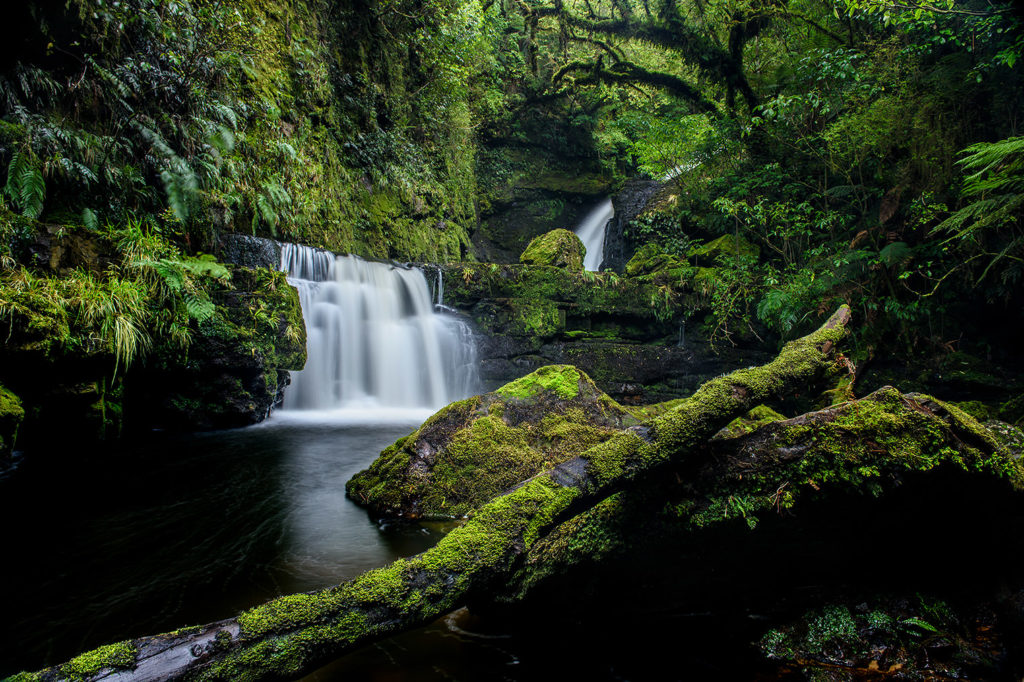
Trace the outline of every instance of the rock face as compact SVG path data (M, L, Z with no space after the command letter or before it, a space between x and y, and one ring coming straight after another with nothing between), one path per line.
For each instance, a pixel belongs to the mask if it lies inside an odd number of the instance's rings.
M520 112L515 121L515 130L505 130L500 137L488 139L497 129L481 134L482 146L476 158L478 225L471 237L474 254L481 261L495 263L515 263L532 238L556 228L575 226L597 203L614 191L615 173L604 163L591 135L578 126L566 125L562 117L552 116L545 106Z
M599 390L584 373L571 366L546 366L493 392L451 404L427 420L416 432L388 447L369 468L355 475L345 487L349 496L378 515L409 518L461 516L535 474L563 462L604 441L623 428L640 423L638 418Z
M719 355L711 352L697 329L685 329L684 314L704 306L703 284L709 269L690 268L678 260L651 258L644 269L652 271L633 277L621 277L612 273L589 273L544 266L479 264L444 265L438 268L444 283L444 303L468 314L481 332L478 349L481 360L481 376L487 388L494 388L548 364L573 364L586 372L600 388L618 400L629 402L654 402L689 394L704 380L735 368L760 363L768 357L764 351L739 347L720 349ZM650 262L657 259L662 268Z
M219 259L224 262L238 265L249 268L264 268L272 270L280 269L281 257L281 246L275 241L270 239L240 234L229 233L221 236L219 243Z
M190 348L188 361L183 367L172 350L158 350L144 368L126 379L126 417L164 427L195 429L238 427L259 422L282 400L289 370L301 370L306 360L305 330L297 291L286 282L284 273L275 270L234 267L230 286L215 293L216 310L213 317L200 325Z
M626 183L620 192L613 197L614 216L607 229L604 248L605 256L603 267L618 271L622 271L627 261L631 258L636 246L626 234L626 226L642 212L650 199L656 194L663 183L653 180L635 179Z
M534 238L520 256L520 262L528 265L551 266L565 269L575 273L583 270L583 263L586 250L581 240L571 231L564 229L556 229Z

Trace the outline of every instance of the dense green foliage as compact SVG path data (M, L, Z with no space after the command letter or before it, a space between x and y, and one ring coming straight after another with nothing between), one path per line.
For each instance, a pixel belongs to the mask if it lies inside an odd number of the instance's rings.
M561 75L578 74L572 88L620 86L603 134L624 146L640 170L654 177L675 176L673 183L628 230L635 247L654 240L670 253L694 257L694 244L728 235L760 247L761 255L737 252L721 269L712 286L713 313L706 319L713 339L734 341L797 333L841 300L851 303L871 332L863 336L867 347L899 338L902 348L941 348L958 337L986 303L986 315L1008 315L1007 324L1019 328L1021 293L1021 164L1018 112L1023 99L1018 60L1024 30L1008 5L957 3L935 7L915 4L798 2L767 4L729 1L710 3L613 3L610 7L558 5L550 10L552 25L598 40L587 63L569 61ZM687 94L680 85L648 76L658 61L698 91Z
M77 0L64 9L40 1L18 11L37 48L23 51L0 75L4 111L0 153L7 167L4 195L9 206L27 217L92 226L138 217L150 220L169 209L190 243L204 245L218 229L264 234L377 256L456 258L462 255L473 210L474 158L466 78L486 56L478 5L440 3L422 8L309 1L285 4L257 0L241 3L195 0L182 2Z

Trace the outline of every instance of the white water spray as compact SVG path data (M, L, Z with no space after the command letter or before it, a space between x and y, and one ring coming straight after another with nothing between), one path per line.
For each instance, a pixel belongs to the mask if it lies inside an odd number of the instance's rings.
M437 408L477 391L476 349L468 324L448 314L435 314L426 280L420 269L366 261L354 256L336 256L330 252L292 244L282 244L281 266L299 292L307 331L307 362L304 370L292 373L292 384L286 391L284 409L323 410L384 407L395 408Z
M584 260L584 268L589 271L597 271L604 259L604 246L606 229L609 222L614 216L614 210L611 198L607 198L590 211L574 231L581 240L586 248L586 254Z

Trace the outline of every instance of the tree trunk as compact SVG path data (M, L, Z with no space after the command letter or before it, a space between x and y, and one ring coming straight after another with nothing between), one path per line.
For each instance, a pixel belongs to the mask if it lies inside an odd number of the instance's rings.
M674 410L644 425L628 429L606 442L527 481L481 508L465 525L449 533L432 549L323 591L285 596L215 624L103 647L27 679L115 679L121 681L189 679L212 680L292 680L358 646L433 620L463 604L470 595L486 595L488 589L507 580L525 554L554 526L596 504L640 476L669 463L682 461L731 420L773 397L802 389L836 366L833 358L836 345L845 335L851 311L844 305L818 331L786 345L775 360L763 366L740 370L708 382Z

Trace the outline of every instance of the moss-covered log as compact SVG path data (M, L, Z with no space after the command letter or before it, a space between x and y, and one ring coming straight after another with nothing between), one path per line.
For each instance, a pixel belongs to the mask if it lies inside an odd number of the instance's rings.
M596 503L642 474L684 457L730 421L776 395L800 389L832 368L835 346L845 335L851 311L844 306L817 331L786 346L772 363L743 370L712 380L673 410L644 425L627 430L580 455L538 475L481 508L464 526L449 533L436 547L416 557L400 560L343 584L317 592L285 596L219 623L101 648L62 666L22 675L21 679L99 679L117 670L119 680L160 680L175 679L230 680L290 679L300 675L354 647L438 617L507 578L525 553L554 525Z

